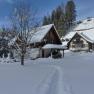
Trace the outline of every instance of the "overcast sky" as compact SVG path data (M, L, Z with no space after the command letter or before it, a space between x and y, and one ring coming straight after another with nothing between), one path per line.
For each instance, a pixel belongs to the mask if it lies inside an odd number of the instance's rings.
M39 19L40 19L45 15L50 14L52 10L62 3L67 4L65 3L69 0L27 0L31 5L33 10L37 10L38 18ZM74 1L76 5L77 14L77 18L78 20L80 19L84 19L88 17L94 17L94 0L74 0ZM13 7L14 0L0 0L0 26L8 26L9 24L9 17L11 9L12 5Z

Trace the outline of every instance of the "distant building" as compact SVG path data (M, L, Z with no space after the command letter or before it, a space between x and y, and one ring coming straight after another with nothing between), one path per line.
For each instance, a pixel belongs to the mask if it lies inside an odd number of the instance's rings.
M78 24L76 28L75 28L73 32L68 32L70 33L66 35L63 39L63 41L66 41L67 39L67 45L70 50L88 50L86 51L94 50L94 18L89 18L85 20L84 20L80 23Z

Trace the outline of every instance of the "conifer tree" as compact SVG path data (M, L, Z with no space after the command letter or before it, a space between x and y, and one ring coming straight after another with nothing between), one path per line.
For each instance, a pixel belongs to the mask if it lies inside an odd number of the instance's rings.
M68 1L65 7L64 6L63 4L59 5L57 8L52 11L51 15L45 16L43 20L43 25L54 23L55 26L60 35L60 36L65 35L68 30L71 30L69 29L73 27L71 26L73 26L76 19L76 9L75 4L73 0L69 0L71 1Z
M73 26L76 19L76 8L75 4L73 0L71 0L67 2L65 9L65 17L67 29L69 29Z

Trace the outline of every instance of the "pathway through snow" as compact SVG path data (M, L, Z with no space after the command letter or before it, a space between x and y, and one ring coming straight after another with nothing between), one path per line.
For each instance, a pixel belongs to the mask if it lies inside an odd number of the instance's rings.
M49 77L48 77L39 84L41 85L37 86L36 92L35 90L36 93L33 94L63 94L61 93L66 94L71 94L71 90L68 86L68 85L65 84L63 78L63 74L62 69L58 66L54 66L56 65L52 66L49 66L53 69L55 70L50 74L49 73Z

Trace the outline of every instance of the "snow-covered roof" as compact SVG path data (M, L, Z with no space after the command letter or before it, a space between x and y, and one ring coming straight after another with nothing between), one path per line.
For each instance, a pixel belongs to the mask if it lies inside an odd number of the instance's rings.
M88 18L82 21L81 22L78 26L77 24L77 27L75 29L76 31L89 29L94 28L94 18Z
M32 31L28 33L30 33L28 38L28 42L31 43L41 42L42 40L50 30L53 26L59 38L60 40L60 38L57 31L56 30L55 26L53 25L55 24L50 24L48 25L47 25L35 28L36 29L30 30ZM14 44L14 43L17 38L16 37L12 39L9 44L10 45Z
M88 29L90 30L78 31L77 33L89 42L94 43L94 29Z
M35 32L30 40L30 44L31 43L41 42L41 41L49 31L52 27L53 26L55 25L51 24L50 25L46 25L41 27L36 28ZM31 32L32 32L32 31L31 30Z
M60 45L56 44L47 44L43 46L43 49L66 49L66 47L59 44Z
M67 47L68 41L64 41L63 43L62 41L62 46L65 47Z
M70 41L77 32L81 37L82 37L89 42L94 43L94 18L88 18L86 19L82 21L80 21L82 22L75 27L77 28L74 28L74 31L70 32L69 33L65 35L63 39L65 40L68 39ZM65 43L67 42L64 43L63 41L64 46L65 45L69 42Z
M72 32L68 32L64 37L61 38L64 40L66 40L62 42L62 46L65 47L67 47L68 42L69 42L76 33L76 31L70 31ZM68 40L67 41L67 39L68 39Z
M69 33L65 35L63 39L65 40L66 39L70 39L74 36L76 32L74 31L70 32Z

